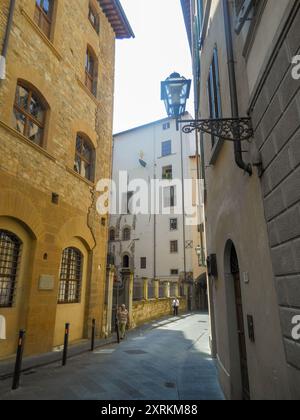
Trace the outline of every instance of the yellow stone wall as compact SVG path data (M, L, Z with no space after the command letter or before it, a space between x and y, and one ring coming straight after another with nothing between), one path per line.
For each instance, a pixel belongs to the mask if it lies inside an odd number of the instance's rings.
M71 322L71 341L87 336L92 317L97 319L97 330L102 332L103 303L105 284L107 229L107 220L103 223L95 208L96 195L94 184L84 179L73 171L76 133L81 132L89 136L96 149L96 181L110 176L111 164L115 34L97 2L93 0L100 17L100 36L92 27L87 17L89 0L72 0L72 8L68 0L57 0L50 40L45 37L33 21L35 0L17 0L7 59L7 79L0 82L0 229L10 228L23 242L22 254L14 307L7 309L0 308L0 313L6 317L8 340L0 342L0 359L14 353L19 328L25 328L27 332L25 353L35 354L51 350L54 345L62 344L64 322ZM42 94L49 106L47 117L44 148L34 145L13 128L13 105L17 82L20 78L31 84ZM57 301L59 273L63 249L72 245L75 241L84 252L85 268L84 282L85 292L80 305L71 305L66 308L58 307ZM92 96L84 86L85 57L87 44L95 51L99 62L97 99ZM53 291L42 291L38 288L40 275L52 275L55 279L55 286ZM2 0L0 11L0 46L3 40L9 0ZM59 205L51 204L52 193L59 194Z
M135 302L133 304L133 308L132 323L134 327L139 326L149 321L173 314L172 307L173 298L166 298L164 299L154 299L145 301ZM180 298L180 314L187 312L187 302L186 298Z

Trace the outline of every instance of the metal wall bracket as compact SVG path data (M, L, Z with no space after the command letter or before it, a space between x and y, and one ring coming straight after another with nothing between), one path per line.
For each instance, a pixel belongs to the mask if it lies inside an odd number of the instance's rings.
M192 120L177 120L177 131L179 128L179 124L184 124L182 131L187 134L188 134L196 130L202 132L206 133L219 138L226 141L249 141L254 135L254 131L252 126L252 122L251 118L247 117L248 118L236 118L214 119Z

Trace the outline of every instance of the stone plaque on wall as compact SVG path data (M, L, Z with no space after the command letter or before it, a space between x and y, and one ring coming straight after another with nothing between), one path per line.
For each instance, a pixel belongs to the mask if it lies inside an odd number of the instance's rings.
M39 281L39 290L46 291L50 291L54 289L54 283L55 281L54 276L48 275L41 275Z

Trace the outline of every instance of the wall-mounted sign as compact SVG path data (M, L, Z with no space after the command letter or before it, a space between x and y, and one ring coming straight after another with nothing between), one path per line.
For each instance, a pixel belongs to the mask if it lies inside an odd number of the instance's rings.
M50 291L54 290L55 279L54 276L48 275L41 275L39 281L39 290L46 291Z

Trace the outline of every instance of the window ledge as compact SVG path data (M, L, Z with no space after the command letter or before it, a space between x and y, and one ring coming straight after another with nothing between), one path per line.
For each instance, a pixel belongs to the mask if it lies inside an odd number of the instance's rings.
M97 100L97 99L90 91L80 79L77 75L76 78L79 85L88 95L93 101L94 102L96 106L98 106L100 105L100 101Z
M62 56L55 47L54 45L43 32L39 27L32 19L23 8L20 8L21 12L21 14L25 17L28 22L36 32L42 39L44 42L49 48L57 58L60 61L62 61Z
M76 177L80 180L87 184L88 185L93 188L95 188L95 183L94 183L91 181L90 181L82 176L72 169L70 167L66 166L66 168L67 172L68 172Z
M30 146L43 155L54 162L56 162L56 159L43 148L42 147L37 145L31 141L26 137L16 130L8 125L4 122L0 120L0 127L4 128L7 131L14 136L18 138L26 144Z
M170 157L178 155L176 154L178 153L173 153L165 156L161 156L156 159L161 159Z

